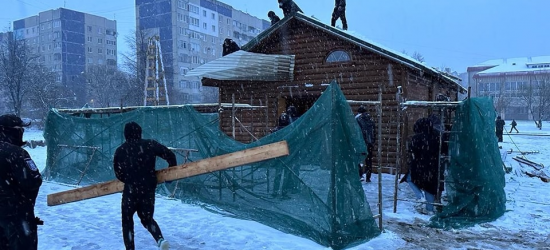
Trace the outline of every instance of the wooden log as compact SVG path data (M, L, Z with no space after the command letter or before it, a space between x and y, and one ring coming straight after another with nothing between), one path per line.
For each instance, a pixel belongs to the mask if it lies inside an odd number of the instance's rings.
M289 155L288 145L286 141L279 142L227 154L205 159L168 168L157 171L157 182L160 183L212 172L217 171L274 158ZM88 199L120 192L124 189L124 184L118 180L114 180L71 190L70 190L47 195L47 206L53 206Z

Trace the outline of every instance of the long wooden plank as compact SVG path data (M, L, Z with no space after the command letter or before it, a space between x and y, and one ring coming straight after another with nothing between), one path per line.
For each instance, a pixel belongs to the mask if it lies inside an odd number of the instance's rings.
M205 159L168 168L157 171L157 181L160 183L212 172L226 169L252 163L287 155L289 154L288 146L286 141L279 142L227 154ZM84 187L47 195L47 206L53 206L88 199L120 192L123 190L124 184L118 180L114 180Z

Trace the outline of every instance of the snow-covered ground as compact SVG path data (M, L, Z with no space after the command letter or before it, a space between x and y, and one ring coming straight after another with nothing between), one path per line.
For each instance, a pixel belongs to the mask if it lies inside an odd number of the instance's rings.
M412 202L398 201L397 213L393 213L394 176L383 174L383 226L385 230L379 237L349 249L543 249L550 249L550 201L546 198L550 191L550 183L544 183L540 179L527 177L522 171L534 170L526 166L521 166L512 158L518 155L520 151L538 151L538 153L526 155L527 159L550 166L550 123L544 122L543 130L538 130L533 121L518 121L519 133L505 134L501 151L505 157L505 164L514 170L506 176L507 212L500 218L495 221L460 230L443 230L425 227L429 217L415 212ZM165 237L171 244L173 249L183 250L194 249L229 249L234 250L251 249L329 249L307 239L284 233L256 222L231 218L209 212L198 206L185 204L158 195L156 205L155 218L160 226ZM124 249L121 232L120 217L120 207L121 193L48 208L45 197L52 193L68 190L75 187L46 181L41 188L36 207L36 214L44 220L45 224L39 227L39 250L87 250L94 249L111 250ZM135 216L135 225L136 249L145 250L156 249L154 240L142 226ZM373 212L377 214L377 177L370 183L363 183L364 188ZM40 147L33 149L27 149L37 164L43 168L46 160L46 147ZM414 198L406 183L398 185L398 197L408 199ZM31 128L25 132L25 140L42 139L42 131ZM504 153L512 148L512 154Z

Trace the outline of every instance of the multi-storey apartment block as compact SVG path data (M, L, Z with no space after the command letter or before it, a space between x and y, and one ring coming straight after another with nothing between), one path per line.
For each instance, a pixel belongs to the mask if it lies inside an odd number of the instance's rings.
M210 87L202 87L199 80L185 77L188 71L197 67L207 62L222 57L222 44L225 38L230 38L242 46L270 26L269 22L235 9L231 6L215 0L136 0L136 7L137 29L147 36L160 35L167 85L184 93L182 103L193 103L217 102L217 90Z
M40 62L57 73L57 82L73 90L78 103L85 103L85 80L83 75L86 71L87 66L94 65L110 65L116 67L117 63L117 36L116 21L93 15L63 8L41 12L38 15L15 21L13 25L14 38L18 40L23 39L32 51L40 56Z

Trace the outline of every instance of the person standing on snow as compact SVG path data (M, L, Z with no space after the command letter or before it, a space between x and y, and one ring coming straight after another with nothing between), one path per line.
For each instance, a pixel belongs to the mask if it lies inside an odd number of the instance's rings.
M498 142L502 142L503 140L503 134L505 122L501 118L501 116L497 116L497 120L495 121L496 131L496 135L498 139Z
M419 118L414 125L414 131L415 133L410 140L408 146L408 151L409 155L408 159L409 167L409 171L404 179L408 182L412 190L414 191L417 198L423 200L425 197L426 204L425 209L421 210L421 213L427 214L431 214L435 213L434 207L435 195L437 193L438 183L438 178L437 178L439 171L438 167L439 147L439 134L433 130L433 125L429 118ZM443 185L439 187L442 189ZM424 191L423 194L420 190Z
M356 120L361 130L363 138L367 147L367 156L365 160L365 165L359 169L360 177L363 181L363 174L365 174L365 182L371 182L372 166L373 151L374 147L375 137L375 125L371 118L370 114L368 114L364 106L360 106L358 110L358 115L356 116Z
M165 146L154 140L148 139L142 139L142 129L136 122L128 122L124 128L124 134L126 141L116 149L113 162L115 174L117 179L124 183L121 206L123 238L126 250L135 250L133 214L137 212L142 224L150 233L154 238L158 245L159 249L165 250L169 248L168 242L164 240L163 236L157 222L153 219L155 200L155 192L157 184L157 179L155 169L156 156L167 161L169 167L177 165L176 155Z
M516 128L517 124L517 123L514 118L513 121L511 123L511 128L509 132L510 133L512 133L512 129L513 130L515 129L517 134L518 133L519 133L518 129Z
M331 26L334 27L337 20L340 18L341 21L343 26L343 30L347 30L348 28L347 22L345 14L346 8L346 0L335 0L335 5L334 9L332 13Z
M36 165L26 150L21 147L26 144L23 140L24 127L30 126L30 123L23 122L20 117L11 114L0 116L0 245L0 249L13 249L36 250L38 245L37 226L44 224L39 218L35 216L34 209L36 200L42 181L41 175Z

